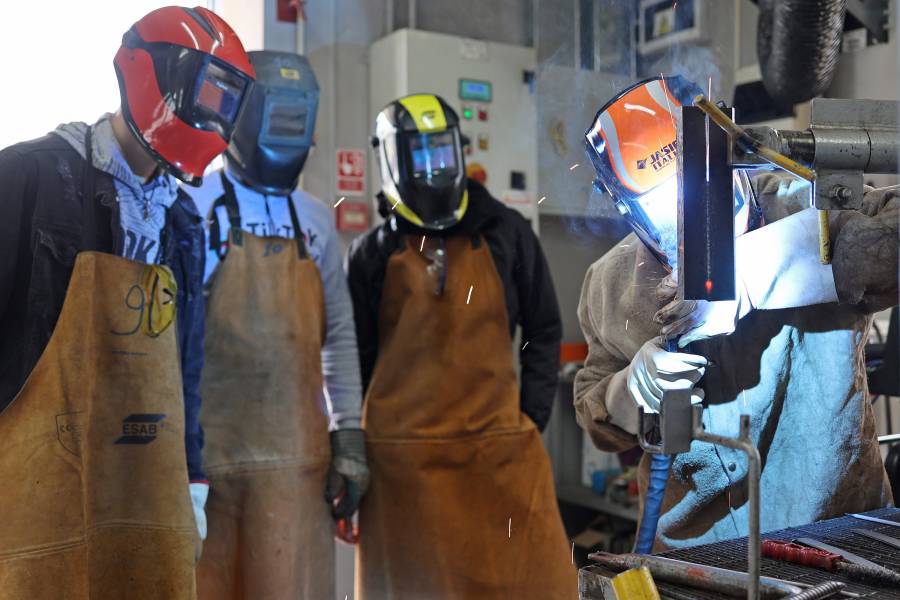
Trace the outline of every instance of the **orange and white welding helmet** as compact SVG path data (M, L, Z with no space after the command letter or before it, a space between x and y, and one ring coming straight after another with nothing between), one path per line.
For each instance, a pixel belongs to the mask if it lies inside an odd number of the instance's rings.
M617 208L630 224L638 236L663 263L674 268L677 257L677 125L681 117L680 106L691 104L694 97L702 92L699 87L679 76L667 77L661 76L639 82L624 90L601 108L585 135L587 153L596 171L595 188L611 196Z

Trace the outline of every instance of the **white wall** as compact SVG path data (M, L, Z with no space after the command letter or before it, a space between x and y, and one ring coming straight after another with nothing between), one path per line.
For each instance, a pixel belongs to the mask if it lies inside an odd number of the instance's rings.
M193 6L207 4L202 0L62 0L9 2L5 2L0 21L0 56L2 60L2 93L0 97L0 148L44 135L61 123L76 121L94 122L104 112L115 111L119 105L119 89L113 66L113 59L121 43L122 36L134 22L152 10L169 5Z

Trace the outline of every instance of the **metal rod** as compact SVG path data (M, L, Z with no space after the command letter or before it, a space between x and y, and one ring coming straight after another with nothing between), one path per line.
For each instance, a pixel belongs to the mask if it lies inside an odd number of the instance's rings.
M895 442L900 441L900 434L890 434L888 435L878 436L878 443L881 444L891 443Z
M741 415L740 434L738 439L707 433L701 422L695 424L694 439L746 452L748 459L748 471L747 475L749 504L748 519L748 575L747 596L748 600L758 600L760 596L760 565L761 561L760 532L760 502L759 491L761 472L761 460L758 450L750 438L750 415Z
M606 567L619 571L646 566L657 580L728 595L735 598L743 596L751 586L751 578L747 573L651 555L633 554L622 554L618 555L604 552L589 555L590 559ZM775 578L764 577L757 580L757 592L761 592L764 599L774 599L800 593L804 590L803 586Z
M408 0L408 5L409 29L416 29L417 23L417 0Z

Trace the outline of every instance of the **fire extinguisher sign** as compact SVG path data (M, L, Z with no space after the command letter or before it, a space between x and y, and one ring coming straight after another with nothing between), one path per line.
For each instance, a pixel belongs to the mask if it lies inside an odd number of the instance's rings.
M341 195L356 196L363 196L365 193L365 151L357 149L338 149L336 158L337 162L337 193Z

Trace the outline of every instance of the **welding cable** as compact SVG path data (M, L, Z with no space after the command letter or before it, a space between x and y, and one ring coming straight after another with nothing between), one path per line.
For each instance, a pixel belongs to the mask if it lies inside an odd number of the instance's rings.
M650 471L648 485L644 500L643 511L641 517L634 548L634 553L651 554L655 540L671 463L674 457L664 454L650 454ZM666 351L671 352L678 352L677 339L668 339L666 343Z
M779 167L809 182L814 182L816 175L814 171L764 145L750 135L730 118L713 103L701 94L694 98L694 105L701 109L713 122L728 133L733 139L739 148L748 153L755 154L774 165ZM831 264L831 247L828 223L829 214L827 210L819 210L819 216L820 259L823 264Z
M660 454L650 454L650 472L647 490L645 495L642 515L634 549L635 553L650 554L654 544L664 496L672 458L668 455Z

